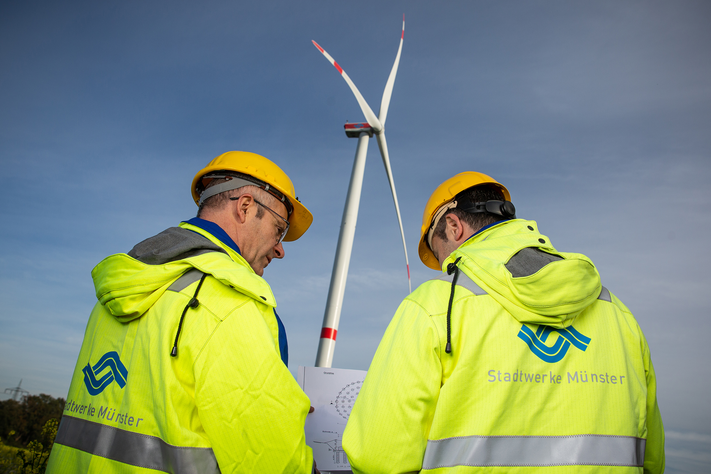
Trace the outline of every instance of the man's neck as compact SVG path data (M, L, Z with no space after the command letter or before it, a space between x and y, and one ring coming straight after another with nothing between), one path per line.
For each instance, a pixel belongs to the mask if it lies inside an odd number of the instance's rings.
M233 238L227 233L219 223L207 219L196 217L184 222L200 228L208 232L241 255L240 248Z

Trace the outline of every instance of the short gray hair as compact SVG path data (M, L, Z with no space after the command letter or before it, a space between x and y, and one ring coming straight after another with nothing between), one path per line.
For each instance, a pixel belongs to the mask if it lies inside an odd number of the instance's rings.
M259 200L271 205L273 201L278 201L268 193L264 191L255 185L248 185L213 195L204 200L200 205L197 214L198 219L207 211L216 211L221 209L228 205L232 198L238 198L245 194L250 194L259 198ZM228 180L227 179L213 179L209 184L206 189L226 181ZM261 219L265 212L261 206L258 206L256 217Z

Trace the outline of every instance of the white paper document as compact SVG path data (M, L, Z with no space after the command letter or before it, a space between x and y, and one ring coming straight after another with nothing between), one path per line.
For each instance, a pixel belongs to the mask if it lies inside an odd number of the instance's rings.
M309 398L315 411L307 416L305 426L306 442L312 449L319 471L350 471L350 465L341 444L343 431L367 371L316 367L306 367L300 366L298 370L297 381Z

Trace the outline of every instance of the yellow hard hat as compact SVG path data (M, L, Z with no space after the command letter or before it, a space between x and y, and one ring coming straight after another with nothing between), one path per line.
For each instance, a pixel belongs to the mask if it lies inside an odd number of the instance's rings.
M427 241L427 235L433 224L434 217L438 210L445 204L451 201L461 192L475 186L485 184L491 184L498 188L503 194L506 201L510 201L510 194L506 187L502 185L490 177L482 173L467 171L458 174L439 185L431 195L424 209L420 239L419 241L418 252L421 260L426 266L435 270L441 270L438 260L435 257Z
M239 151L229 151L215 158L204 168L197 173L192 182L192 195L197 206L209 196L245 185L257 185L284 203L289 214L289 229L283 241L294 241L301 237L310 226L313 220L312 214L296 197L293 183L283 170L269 159L255 153ZM218 188L224 185L220 184L209 189L213 192L207 196L204 192L210 180L219 177L219 171L225 171L237 173L246 176L241 185L236 183L242 180L235 179L232 184L219 189Z

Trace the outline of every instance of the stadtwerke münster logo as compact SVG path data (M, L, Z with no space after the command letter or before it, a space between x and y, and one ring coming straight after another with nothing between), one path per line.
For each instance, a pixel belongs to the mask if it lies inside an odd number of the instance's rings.
M126 384L128 371L121 361L118 352L111 351L104 354L97 363L92 366L90 362L82 369L84 376L84 382L90 395L94 396L99 394L110 385L114 380L122 389Z
M563 359L572 345L578 349L584 352L592 340L578 331L572 326L566 328L558 329L552 328L548 326L538 326L536 332L524 324L518 333L518 337L525 342L533 353L542 360L549 363L554 363ZM559 334L552 346L546 344L549 335L554 332Z

